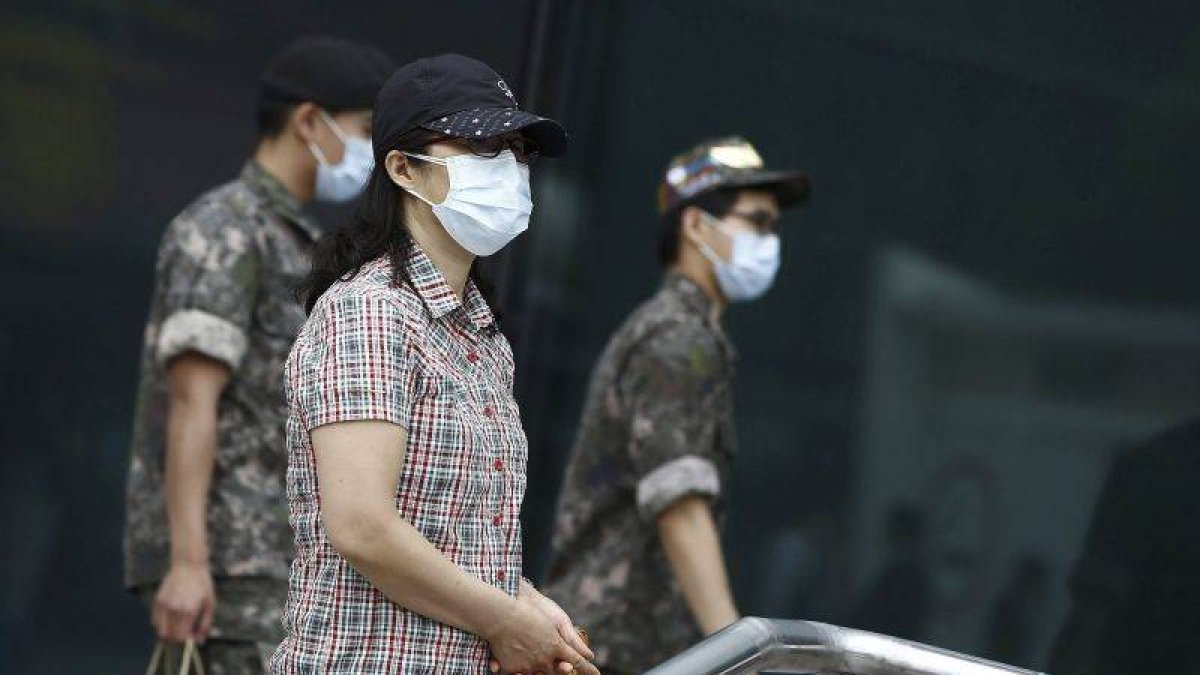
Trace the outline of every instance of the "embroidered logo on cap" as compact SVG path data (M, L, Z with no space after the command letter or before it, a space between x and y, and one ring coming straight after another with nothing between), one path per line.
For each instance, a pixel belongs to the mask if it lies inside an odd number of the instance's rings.
M750 143L738 136L708 141L672 159L658 191L659 210L663 213L685 200L690 199L702 193L721 186L747 171L763 170L765 166L761 157Z
M505 81L501 79L497 81L497 85L515 104L516 102L515 96Z

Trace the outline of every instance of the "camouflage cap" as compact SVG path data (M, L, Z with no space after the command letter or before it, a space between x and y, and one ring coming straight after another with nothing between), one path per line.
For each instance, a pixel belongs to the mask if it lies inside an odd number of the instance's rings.
M800 171L768 171L761 157L753 146L742 137L732 136L703 142L692 149L673 158L669 164L658 190L658 209L660 214L664 214L704 193L723 188L754 188L775 193L781 208L796 205L808 199L811 189L810 178Z

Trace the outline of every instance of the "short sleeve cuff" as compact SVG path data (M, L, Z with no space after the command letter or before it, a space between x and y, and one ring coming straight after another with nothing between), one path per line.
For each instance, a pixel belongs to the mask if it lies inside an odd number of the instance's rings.
M711 461L696 455L688 455L666 462L643 477L639 482L637 488L637 499L639 512L646 520L653 520L668 507L683 497L690 495L703 495L711 498L720 494L720 478L716 467Z
M161 325L156 347L156 360L161 365L165 364L172 358L186 351L195 351L225 363L234 371L239 367L247 351L247 337L245 332L234 323L206 311L195 309L185 309L171 314Z
M340 422L376 420L390 422L408 430L411 422L407 405L402 396L398 396L386 391L364 389L355 391L340 390L333 399L313 401L303 420L306 430L311 431L317 427Z
M414 358L409 333L412 329L397 306L384 295L345 293L313 312L309 321L317 320L317 333L302 341L293 355L298 370L293 374L294 404L298 407L302 423L309 431L330 423L369 420L388 421L409 430L413 404L417 400Z

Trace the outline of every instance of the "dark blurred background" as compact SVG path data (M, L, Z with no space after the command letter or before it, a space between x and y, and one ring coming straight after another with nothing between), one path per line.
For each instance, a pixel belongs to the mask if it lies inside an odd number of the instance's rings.
M537 166L534 225L517 247L489 263L503 296L506 327L518 355L518 391L532 448L526 513L528 575L543 573L554 501L591 364L623 316L656 287L654 189L668 157L704 138L738 132L755 142L770 164L808 169L816 186L811 205L785 219L784 264L776 287L764 300L729 312L730 331L742 354L737 389L741 448L726 546L736 594L743 612L865 626L1026 666L1044 667L1069 606L1069 586L1101 488L1117 453L1200 411L1200 288L1195 277L1200 246L1193 199L1200 181L1200 7L1189 1L1050 3L1038 1L682 0L404 2L7 1L0 11L0 507L6 542L0 551L0 672L141 672L152 640L145 613L120 585L120 533L136 366L158 238L168 220L197 194L232 177L252 148L256 76L273 52L298 34L327 33L374 43L401 61L444 51L464 51L495 66L531 109L560 117L573 135L570 157ZM331 227L346 213L322 209L317 214Z

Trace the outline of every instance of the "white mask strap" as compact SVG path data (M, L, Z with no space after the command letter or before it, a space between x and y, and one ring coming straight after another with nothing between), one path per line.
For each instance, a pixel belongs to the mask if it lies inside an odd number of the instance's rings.
M698 249L704 257L705 257L715 266L730 263L720 257L706 242L699 242Z
M397 186L399 187L418 199L433 208L436 204L425 197L414 191L406 187L402 186Z
M702 209L700 211L702 215L708 222L712 226L725 236L732 241L735 236L728 231L728 227L721 219Z
M330 164L324 154L316 144L312 141L308 141L307 146L313 154L322 165L329 166Z
M401 151L404 155L425 161L443 166L448 165L445 159L434 157L412 152L405 151ZM403 186L397 186L428 205L432 208L437 205L425 197L414 191Z
M319 113L326 123L342 143L345 144L348 136L345 133L331 116L324 109L318 109Z
M318 109L319 114L330 129L343 145L344 149L347 145L347 136L333 118L323 109ZM331 165L326 156L314 142L310 140L307 144L310 150L322 165Z
M730 261L723 259L704 241L698 242L698 249L709 261L715 265L728 264ZM719 232L732 241L734 237L725 230L724 223L719 219L701 208L700 212L705 220Z

